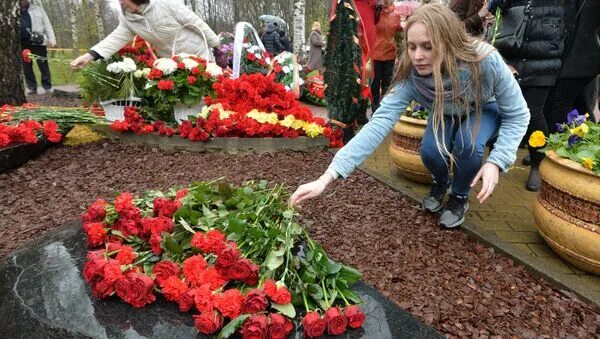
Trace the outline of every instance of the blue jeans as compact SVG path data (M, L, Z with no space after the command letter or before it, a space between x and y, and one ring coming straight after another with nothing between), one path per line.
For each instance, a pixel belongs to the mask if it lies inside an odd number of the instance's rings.
M452 116L445 116L445 132L442 138L441 128L438 132L440 145L444 144L448 151L452 152L455 160L454 169L454 179L452 183L452 192L457 195L467 196L471 189L470 184L481 167L486 144L491 139L497 134L500 124L500 118L497 103L487 103L482 108L482 113L477 131L474 127L475 123L474 113L469 119L452 118ZM449 168L450 161L447 156L443 155L438 151L430 118L428 122L421 146L420 154L425 167L431 172L434 180L439 183L446 183L450 181ZM471 135L477 132L474 142Z

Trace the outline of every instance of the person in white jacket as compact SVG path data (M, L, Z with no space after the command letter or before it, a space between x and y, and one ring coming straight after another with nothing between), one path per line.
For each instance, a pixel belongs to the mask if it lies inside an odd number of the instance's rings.
M171 57L173 50L175 54L187 53L206 58L212 59L211 48L219 46L219 39L212 29L190 9L180 1L166 0L119 0L122 10L119 19L119 26L103 40L91 48L88 52L72 61L71 65L74 69L83 67L93 60L108 58L133 39L136 35L144 39L157 48L159 57Z
M42 7L30 5L29 0L21 0L21 45L22 49L28 49L34 54L43 58L47 58L47 46L52 47L56 47L56 40L53 28L47 15ZM45 92L52 92L51 75L47 60L43 59L36 59L41 75L41 82ZM23 69L28 89L28 94L37 94L37 81L33 69L33 62L23 62Z

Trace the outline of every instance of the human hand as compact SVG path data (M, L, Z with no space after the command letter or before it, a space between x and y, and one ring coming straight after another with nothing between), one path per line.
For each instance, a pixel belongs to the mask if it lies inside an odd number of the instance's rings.
M324 190L329 183L335 179L330 175L330 174L326 173L317 180L302 185L297 188L290 198L289 202L289 206L293 207L305 200L319 196Z
M473 180L470 186L474 187L481 178L482 184L481 189L478 194L477 197L480 203L483 203L492 193L499 180L499 172L500 170L498 166L490 162L486 162L481 168Z
M70 63L71 68L76 69L82 68L88 64L89 62L93 60L93 56L91 54L87 53L83 55L82 55L75 59Z

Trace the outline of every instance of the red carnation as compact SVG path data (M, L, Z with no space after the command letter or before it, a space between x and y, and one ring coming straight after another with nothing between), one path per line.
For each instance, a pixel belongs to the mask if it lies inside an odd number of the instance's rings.
M153 212L155 216L162 216L166 217L171 218L174 213L181 207L181 203L179 201L175 201L165 198L155 198L153 205Z
M204 271L201 275L198 284L202 285L206 284L210 285L211 290L216 290L222 287L226 282L227 284L227 279L220 274L218 270L214 267L210 267Z
M125 132L129 131L130 127L129 123L125 121L121 121L117 120L117 121L112 122L110 126L111 128L112 129L118 132Z
M131 305L138 308L142 307L155 301L156 297L153 293L154 283L151 278L141 273L135 272L130 272L123 278L116 281L115 286L115 290L118 296Z
M174 88L174 81L170 80L160 80L157 84L158 89L161 90L173 90Z
M252 53L247 53L247 59L251 61L255 61L256 60L256 56Z
M103 223L96 222L94 223L90 223L86 225L87 243L88 248L94 248L99 246L105 243L108 239L107 235L107 231L104 227Z
M258 289L254 289L247 293L245 298L243 308L245 313L251 313L251 314L260 312L265 311L268 305L268 301L266 297L266 293L263 291Z
M188 76L186 80L189 85L194 85L196 83L197 79L195 76Z
M186 68L184 63L182 62L178 62L177 67L182 70Z
M215 306L215 302L217 299L213 292L210 288L210 284L205 284L195 289L194 298L194 304L197 310L201 312L208 312L213 310Z
M344 313L348 321L348 326L352 328L357 328L361 327L365 319L365 315L364 314L357 305L350 305L345 308Z
M24 49L21 54L24 62L29 63L33 62L32 61L31 57L32 53L30 49Z
M194 286L199 286L201 278L202 278L202 274L208 265L206 261L202 255L198 254L190 257L185 260L183 264L183 273L187 281Z
M258 315L254 315L247 319L242 326L242 330L241 331L244 339L255 339L266 338L267 334L267 317L262 314Z
M99 199L91 205L82 216L82 222L85 223L103 221L106 215L106 210L107 202L102 199Z
M117 196L115 200L115 208L117 212L120 212L126 209L134 207L133 202L133 196L131 193L125 192Z
M233 288L227 290L216 298L215 307L220 311L223 316L231 319L235 319L237 317L241 314L244 300L244 298L241 293L238 289Z
M303 319L304 335L310 338L318 337L324 334L327 327L327 322L322 318L318 312L308 312Z
M175 263L170 261L159 261L154 267L153 272L155 276L155 279L159 286L162 286L163 284L169 277L174 276L179 277L181 271L179 266Z
M200 73L200 69L197 67L195 67L191 69L191 74L196 75L199 73Z
M170 301L179 302L181 294L185 293L189 289L188 285L177 276L171 276L165 280L162 286L162 291L166 299Z
M330 307L326 312L324 317L327 323L328 335L340 335L345 332L347 325L348 321L346 317L341 313L338 307Z
M119 252L116 257L116 260L122 265L127 265L132 263L137 256L138 255L134 252L132 247L128 246L122 246L119 251Z
M292 330L293 330L294 326L289 319L282 315L277 313L272 313L269 316L268 338L273 339L282 339L286 338Z
M193 315L195 327L202 333L208 335L213 334L220 330L223 324L223 317L216 311L211 311L207 312L204 312L199 315Z

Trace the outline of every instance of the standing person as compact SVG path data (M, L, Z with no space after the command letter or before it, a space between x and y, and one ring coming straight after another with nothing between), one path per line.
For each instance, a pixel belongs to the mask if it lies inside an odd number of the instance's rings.
M315 21L312 25L312 30L309 36L309 45L310 45L308 61L308 68L311 70L318 70L321 72L323 69L323 47L326 45L322 38L321 27L320 22Z
M444 5L433 4L420 7L408 18L406 28L407 33L406 48L400 60L389 94L385 96L370 122L344 147L338 151L326 172L318 180L299 186L290 199L290 204L294 205L306 199L320 195L328 184L340 176L345 178L379 146L412 99L416 99L432 112L421 144L421 159L433 176L433 184L430 192L422 201L423 209L432 212L443 210L438 223L447 228L455 228L463 223L468 206L468 194L480 179L483 183L477 197L481 204L491 195L499 179L499 172L508 170L514 162L519 143L526 131L529 114L526 103L515 79L500 55L493 47L468 35L454 13ZM486 142L498 134L494 148L482 165ZM454 178L451 183L449 165L454 161ZM450 186L451 192L445 204L444 199Z
M56 47L56 40L53 28L48 17L43 8L35 5L30 5L29 0L21 0L21 43L22 49L28 49L34 54L43 58L47 58L47 46L52 47ZM47 60L43 60L37 59L36 61L41 74L41 83L46 93L52 92L51 74ZM23 68L28 90L28 94L37 94L37 81L33 69L33 62L23 62Z
M401 14L397 11L395 11L394 0L384 0L382 7L377 9L375 23L375 43L373 51L373 61L374 75L371 84L371 90L373 98L372 111L375 112L379 106L380 101L382 96L387 92L393 72L397 53L396 43L394 37L396 33L402 31L401 22Z
M488 9L488 5L486 0L452 0L450 7L458 16L463 23L468 33L475 36L481 36L484 30L484 21L489 12Z
M289 38L286 34L284 28L280 27L275 30L278 32L281 44L284 46L283 52L284 51L292 52L292 43Z
M545 115L550 131L555 133L557 124L565 122L566 114L574 108L575 99L584 93L584 88L600 74L600 21L597 16L600 11L600 1L586 0L572 0L565 5L566 45L560 75L555 87L551 91L545 107Z
M163 0L119 0L122 9L118 27L103 40L91 48L88 52L72 61L70 65L74 68L82 68L91 61L102 58L107 59L130 41L137 35L149 42L158 49L158 57L171 57L174 44L176 53L187 53L205 57L207 49L219 46L219 39L210 27L181 1ZM202 36L202 32L206 38L206 44ZM212 58L210 51L208 55Z
M531 113L528 129L524 139L527 140L533 131L539 130L548 136L548 128L544 113L544 107L551 89L555 86L561 67L561 60L564 50L564 15L563 0L495 0L490 4L499 2L502 10L502 20L509 20L507 16L515 12L507 10L516 6L526 6L528 13L524 15L527 20L522 43L519 48L501 49L499 51L512 69L520 84L522 91ZM541 179L539 173L539 166L545 155L536 148L529 145L529 153L531 168L525 187L531 191L538 191L541 186Z
M261 37L264 46L266 51L275 56L285 49L285 48L281 42L279 37L279 33L277 32L273 23L269 22L267 24L265 33Z

